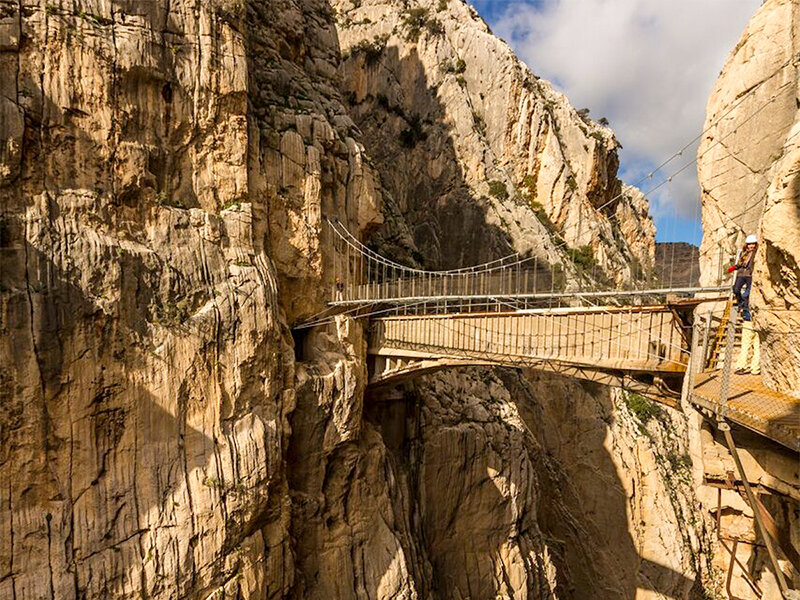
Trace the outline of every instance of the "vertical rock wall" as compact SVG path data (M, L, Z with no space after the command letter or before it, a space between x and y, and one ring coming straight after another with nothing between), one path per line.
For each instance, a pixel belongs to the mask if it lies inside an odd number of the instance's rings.
M57 2L2 4L3 163L0 196L2 219L1 418L0 596L5 598L174 597L208 589L240 574L253 582L267 545L273 567L291 561L286 535L282 451L292 397L283 383L292 379L291 350L280 332L274 267L269 263L262 235L264 216L251 203L247 56L241 29L245 9L217 3Z
M757 234L760 239L751 303L757 308L756 325L763 338L764 381L777 389L800 395L800 357L797 353L797 331L800 324L800 259L798 255L800 228L800 195L798 185L798 146L800 142L798 54L800 43L800 6L792 0L768 0L754 15L728 59L712 91L707 108L706 132L698 152L698 172L702 190L702 212L704 236L701 248L702 282L715 285L726 266L732 263L747 234Z
M754 15L727 60L714 87L707 108L706 132L698 152L698 171L702 192L703 242L701 248L702 283L715 285L749 233L760 238L751 295L755 327L761 339L761 380L767 386L785 394L800 395L800 241L800 100L798 51L800 47L800 5L794 0L766 0ZM736 433L749 479L762 482L775 493L764 497L764 502L787 538L798 539L798 479L796 454L741 432ZM698 491L710 515L720 519L723 536L752 540L757 538L752 510L736 491L702 488ZM697 432L696 447L701 447L705 471L720 475L735 468L724 443L707 428ZM766 599L780 594L764 549L739 545L738 559L752 571ZM731 591L740 598L757 597L736 568ZM726 568L730 556L719 543L715 555L719 568ZM782 559L784 570L797 586L797 573ZM717 515L717 503L721 503L721 514Z
M0 207L0 357L0 595L4 598L204 597L220 589L250 597L284 597L293 584L294 571L289 532L291 513L285 468L290 414L294 407L294 357L286 319L321 308L320 214L324 202L356 231L378 219L379 198L332 83L339 55L329 7L325 2L219 2L0 2ZM348 359L351 363L364 364L360 348Z
M661 425L643 422L605 392L553 377L538 380L477 370L433 377L383 398L365 396L366 365L362 325L346 318L291 339L289 326L323 309L330 270L322 217L336 217L364 240L372 233L406 260L448 265L495 257L510 247L563 262L552 235L557 229L571 245L591 245L600 264L630 280L633 262L652 263L652 227L645 201L634 189L601 210L617 193L615 143L610 130L580 118L563 98L523 68L460 1L420 7L439 12L445 35L427 21L412 44L414 24L395 2L383 18L374 3L364 3L360 24L348 29L345 6L320 0L111 1L65 0L49 3L0 1L0 97L0 597L7 598L424 598L547 598L632 597L639 589L689 599L704 583L702 529L687 525L693 501L672 498L663 462L682 456L681 442L661 443ZM380 65L367 65L367 19L388 24ZM341 65L340 36L350 58Z
M590 246L600 268L619 282L641 277L653 265L655 229L641 193L617 181L617 142L610 129L580 114L546 81L539 79L515 57L508 45L496 38L468 4L461 2L416 1L336 0L337 22L344 55L343 82L354 120L365 135L365 143L398 212L402 214L422 255L430 266L446 267L473 264L513 251L534 254L550 262L565 261L564 247ZM396 234L387 226L389 238Z

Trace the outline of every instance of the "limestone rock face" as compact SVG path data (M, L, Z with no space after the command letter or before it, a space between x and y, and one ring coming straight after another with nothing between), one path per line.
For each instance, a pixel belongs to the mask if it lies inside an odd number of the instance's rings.
M702 283L713 284L721 280L719 275L733 259L748 233L759 236L759 247L753 278L751 305L754 309L754 325L761 338L761 377L764 384L783 393L800 395L800 213L800 122L797 99L800 95L797 54L800 49L800 4L791 0L766 0L754 15L726 63L712 91L707 110L706 132L698 154L698 171L702 192L703 242L701 248ZM744 447L742 455L749 478L777 491L765 503L786 536L796 540L800 526L797 519L799 488L796 454L740 435ZM721 502L723 535L756 539L753 511L735 491L700 488L699 494L710 514L716 516L717 502ZM718 477L735 467L723 442L705 427L698 433L695 445L701 448L705 474ZM738 558L753 566L765 598L781 595L770 568L757 569L762 555L748 547ZM755 598L747 583L737 573L732 585L732 593L741 598ZM715 553L719 568L725 568L728 557L726 551L719 547ZM781 562L786 573L793 572L787 562Z
M652 227L644 197L616 181L616 143L609 129L580 117L563 97L525 70L463 3L417 6L441 12L442 34L435 23L366 1L348 25L348 8L322 0L101 2L64 0L52 3L0 0L0 69L0 137L0 599L246 598L444 599L455 598L630 598L639 592L687 599L707 582L702 524L694 526L692 491L666 477L666 463L684 460L680 420L644 422L608 392L559 378L476 370L435 375L381 395L368 393L363 324L344 315L306 333L289 328L324 309L332 262L323 219L337 218L362 240L372 238L412 260L444 266L495 257L511 248L564 263L556 232L572 246L591 245L599 263L626 281L653 258ZM366 64L374 52L359 41L374 32L367 20L388 28L380 65Z
M581 114L547 82L536 77L515 56L507 44L495 37L468 4L461 2L378 0L336 0L337 24L345 60L342 67L343 85L354 117L397 210L404 215L414 241L429 266L446 267L476 264L512 251L535 254L551 262L564 262L563 247L591 246L596 261L619 282L642 276L642 269L633 274L633 264L650 269L653 262L655 230L643 196L617 181L617 142L611 130Z
M686 242L665 242L656 244L656 256L655 261L656 269L659 279L667 285L678 287L698 287L700 278L699 255L699 248Z
M326 2L159 1L147 2L0 2L0 332L0 598L154 598L205 597L217 592L252 597L286 597L294 582L290 499L286 474L290 414L295 404L295 360L286 319L321 308L320 222L323 204L356 232L380 220L380 193L333 84L340 53ZM328 360L342 374L359 408L364 378L362 348L343 333L331 342L339 352ZM331 427L347 427L345 415Z
M702 213L704 232L701 254L704 284L717 283L720 274L736 254L747 234L757 234L760 239L751 303L757 308L756 328L761 331L764 346L762 372L767 383L782 391L800 394L800 366L797 331L800 320L800 175L800 123L797 106L799 85L797 53L800 49L800 5L792 0L767 0L754 15L728 59L712 91L707 110L706 132L698 153L698 172L702 190Z
M541 492L539 525L550 543L562 591L567 598L594 598L659 597L692 598L702 590L711 597L718 588L708 554L709 534L698 515L700 507L695 497L691 473L692 462L688 454L686 415L667 408L661 408L639 397L586 383L535 372L501 372L500 377L512 394L524 422L542 447Z

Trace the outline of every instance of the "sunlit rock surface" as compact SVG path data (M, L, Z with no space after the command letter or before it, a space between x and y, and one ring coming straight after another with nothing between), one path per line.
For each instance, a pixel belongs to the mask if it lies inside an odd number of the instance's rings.
M331 266L323 217L337 218L363 240L372 240L399 260L442 266L463 265L516 251L565 265L568 285L578 274L562 247L590 246L601 271L621 283L652 268L654 231L643 196L616 180L616 142L610 129L577 113L564 97L526 69L462 2L330 4L324 0L17 3L2 0L0 12L0 122L0 598L474 598L692 598L715 585L708 561L708 534L688 480L689 461L681 414L557 376L477 369L433 375L380 396L364 392L367 374L363 325L346 318L293 338L289 327L325 309ZM361 43L388 34L378 53Z
M756 325L764 337L763 368L765 382L778 389L800 395L800 357L797 353L800 318L800 222L800 122L797 111L798 85L797 54L800 49L800 4L790 0L767 0L756 13L728 58L708 102L706 129L698 154L698 170L702 191L702 212L704 235L701 251L704 284L715 284L749 233L758 235L761 243L755 271L752 304L757 307Z
M766 0L752 18L722 70L708 101L706 131L698 152L698 170L702 193L703 242L701 248L702 283L715 285L748 234L757 234L760 243L755 267L751 297L755 327L761 338L761 379L765 385L781 393L800 396L800 228L800 121L798 117L798 51L800 47L800 4L790 0ZM797 518L800 495L797 454L768 444L740 432L743 458L749 478L778 493L763 499L784 534L796 542L800 533L800 523ZM755 540L753 512L736 491L702 488L700 494L710 514L716 516L718 497L721 493L723 535ZM723 474L734 466L721 439L705 427L691 445L702 449L705 472ZM764 550L740 545L739 559L752 566L765 597L780 597L777 585ZM756 597L736 569L732 591L740 598ZM714 556L719 568L727 567L728 553L719 546ZM798 575L782 560L784 570L796 585Z
M425 262L434 268L478 263L508 251L534 254L552 262L562 260L554 248L590 246L597 261L617 283L641 276L653 263L655 230L642 194L617 180L618 146L612 130L573 108L565 96L534 74L516 58L507 44L493 35L474 10L464 2L336 1L337 25L344 56L343 85L354 118L398 211L403 215Z

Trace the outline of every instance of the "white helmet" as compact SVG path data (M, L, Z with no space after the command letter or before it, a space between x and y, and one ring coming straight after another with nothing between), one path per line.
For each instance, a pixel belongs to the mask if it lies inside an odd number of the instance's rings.
M756 244L758 240L757 241L757 236L753 234L751 234L746 237L745 242L747 244Z

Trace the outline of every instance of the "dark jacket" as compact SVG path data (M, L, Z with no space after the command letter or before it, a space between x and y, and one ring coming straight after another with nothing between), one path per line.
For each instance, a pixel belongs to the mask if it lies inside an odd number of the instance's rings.
M748 250L746 247L742 250L738 261L736 265L737 276L752 276L754 262L758 247L756 245L752 250Z

